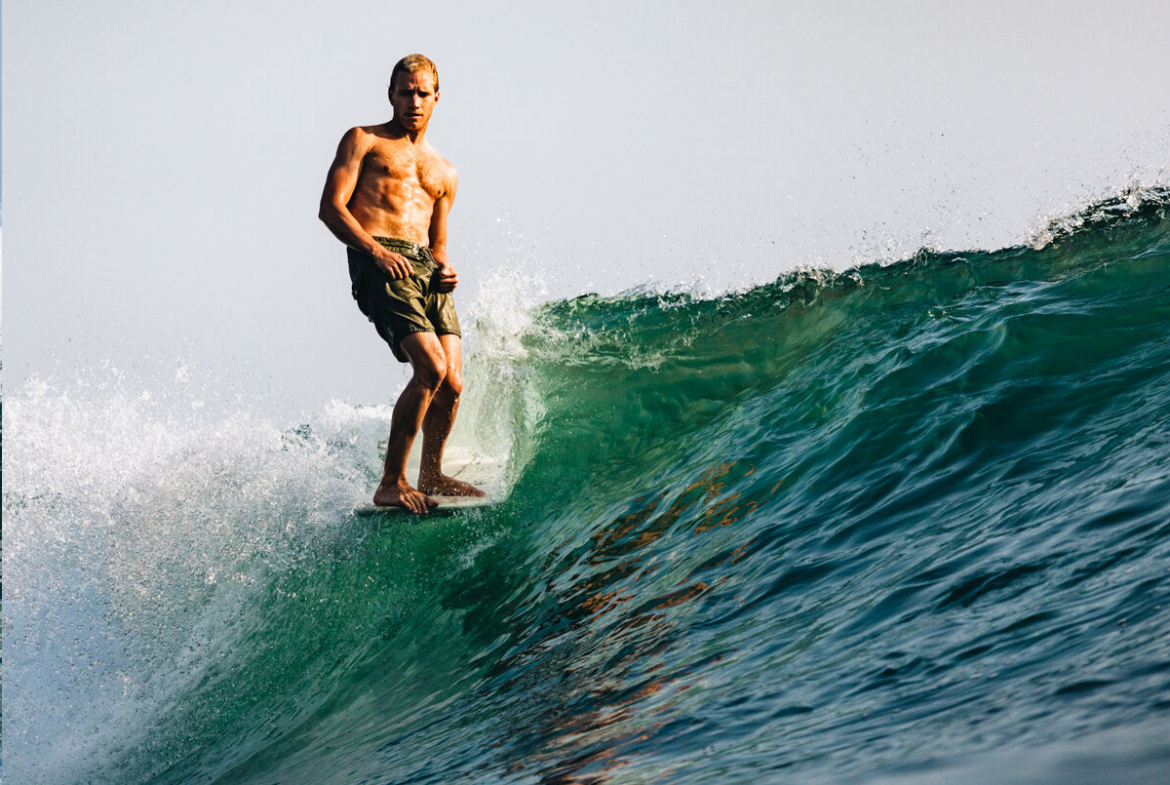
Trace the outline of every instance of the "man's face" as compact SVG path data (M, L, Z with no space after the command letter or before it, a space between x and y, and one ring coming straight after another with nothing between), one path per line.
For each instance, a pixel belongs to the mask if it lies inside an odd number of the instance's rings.
M425 70L398 74L390 91L390 101L393 107L396 119L408 130L420 130L426 127L439 96L434 84L435 80L433 74Z

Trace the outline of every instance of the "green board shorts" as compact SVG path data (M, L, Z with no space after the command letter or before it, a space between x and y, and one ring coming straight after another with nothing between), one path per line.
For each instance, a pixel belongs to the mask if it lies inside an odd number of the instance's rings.
M439 278L435 273L437 266L429 248L405 240L375 236L375 240L384 247L406 257L414 268L414 275L403 279L392 279L371 256L352 248L347 248L353 296L360 310L374 325L378 333L389 345L395 357L402 363L410 360L401 348L401 342L407 335L418 332L461 335L459 323L452 294L438 291Z

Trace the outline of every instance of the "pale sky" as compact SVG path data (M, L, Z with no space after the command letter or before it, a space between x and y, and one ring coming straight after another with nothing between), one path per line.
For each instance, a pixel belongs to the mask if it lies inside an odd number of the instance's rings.
M534 297L616 292L648 282L719 289L766 281L801 263L843 268L861 261L901 259L920 246L993 248L1020 242L1047 217L1131 183L1167 182L1170 80L1164 65L1170 6L1163 2L426 2L215 2L189 3L8 0L3 7L4 387L16 391L31 375L62 380L111 364L149 385L170 383L180 365L226 390L267 395L285 409L317 410L330 397L354 403L389 402L403 374L351 300L344 249L315 218L321 187L337 142L347 127L389 119L385 90L392 63L409 52L425 53L439 65L442 94L427 137L460 170L460 191L451 216L451 256L463 279L456 298L466 327L475 298L502 299L483 284L516 273Z

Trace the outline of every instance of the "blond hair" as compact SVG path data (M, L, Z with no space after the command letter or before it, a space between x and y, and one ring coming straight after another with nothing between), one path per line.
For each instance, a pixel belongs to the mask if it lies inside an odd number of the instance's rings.
M437 68L431 60L422 54L410 54L398 61L393 68L389 85L393 91L397 77L401 73L412 73L418 71L428 71L433 75L435 84L435 92L439 91L439 77Z

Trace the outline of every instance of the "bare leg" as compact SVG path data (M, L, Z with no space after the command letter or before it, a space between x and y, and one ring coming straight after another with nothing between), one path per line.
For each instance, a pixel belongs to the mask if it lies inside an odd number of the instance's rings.
M381 506L400 506L416 513L423 513L437 504L433 499L413 487L407 482L405 472L407 460L414 440L443 381L447 364L442 345L433 333L414 333L404 338L401 345L411 361L413 376L394 406L383 477L373 496L373 504Z
M466 482L462 482L443 474L441 470L443 453L457 414L462 390L461 343L459 336L447 334L438 337L446 359L445 373L443 381L433 398L422 425L424 437L418 486L424 492L430 494L461 496L485 496L484 492Z

